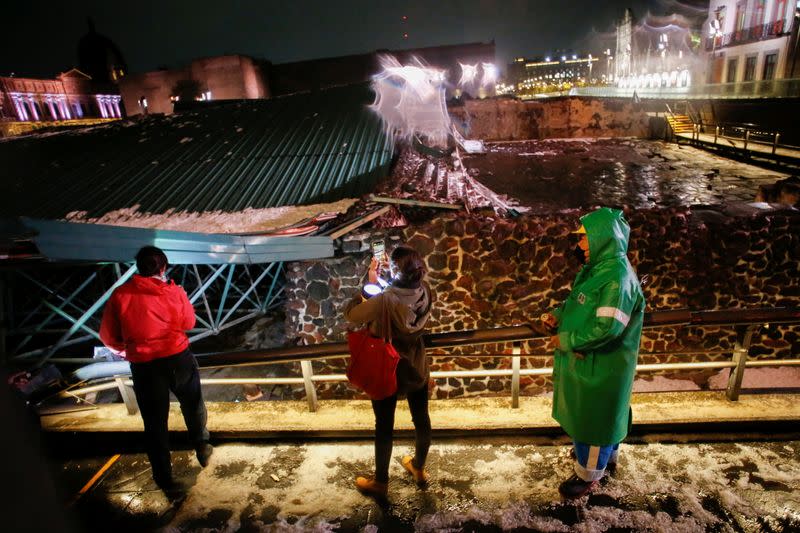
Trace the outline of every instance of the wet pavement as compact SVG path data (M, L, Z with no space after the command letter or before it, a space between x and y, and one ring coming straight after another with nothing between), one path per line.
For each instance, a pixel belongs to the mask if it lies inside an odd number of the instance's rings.
M190 451L173 452L174 473L189 489L168 497L153 484L145 455L124 454L72 508L88 531L495 531L717 531L722 532L797 531L800 526L800 440L774 441L679 443L640 443L623 445L618 468L592 494L574 502L561 501L556 486L572 473L566 442L542 444L517 436L434 441L428 464L432 482L425 489L417 488L398 463L403 454L411 453L412 443L406 439L395 442L388 502L380 503L359 494L353 487L354 476L371 472L373 447L370 440L293 443L228 443L217 446L209 466L202 470ZM65 461L60 468L65 487L76 492L106 460L107 456Z
M773 183L789 175L720 157L697 148L671 143L634 139L572 139L490 143L485 154L463 156L463 162L470 175L495 192L518 201L520 205L533 208L534 212L546 212L598 205L626 205L637 208L687 206L695 204L713 205L737 202L754 202L759 186Z

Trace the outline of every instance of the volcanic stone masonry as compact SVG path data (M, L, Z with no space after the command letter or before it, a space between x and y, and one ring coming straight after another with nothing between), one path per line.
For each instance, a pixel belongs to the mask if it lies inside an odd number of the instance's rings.
M401 241L410 243L425 257L429 270L428 279L436 296L429 331L436 332L484 328L532 322L566 297L579 265L570 256L575 241L569 234L582 212L570 211L541 216L525 216L514 219L481 218L463 213L442 215L401 228L382 229L362 239L385 238L388 250ZM742 206L726 211L720 208L640 210L627 213L632 231L629 257L640 276L649 278L644 288L649 311L687 308L695 310L800 305L800 212L787 210L761 211ZM360 291L370 259L367 250L325 260L288 263L286 277L286 338L308 344L343 340L348 326L341 314L345 303ZM736 338L733 328L709 327L679 327L644 330L640 363L728 360ZM510 358L470 358L463 355L474 353L511 353L510 344L463 348L433 357L432 370L509 368ZM508 394L511 379L499 377L436 380L433 397ZM787 357L800 351L800 327L775 327L757 337L750 351L751 357ZM552 366L552 359L543 341L534 341L523 347L523 353L537 355L523 358L522 368ZM521 378L522 394L540 394L548 389L550 378L538 376ZM318 387L321 398L353 396L355 392L344 383ZM342 373L345 361L314 362L315 373ZM669 377L695 380L702 388L713 371L691 373L667 373ZM699 350L724 353L695 353Z
M644 109L627 99L603 99L579 97L564 97L525 102L510 98L500 98L480 100L465 100L462 105L450 105L447 110L460 125L466 137L491 141L523 140L553 138L600 137L630 137L647 138L649 134L649 118Z

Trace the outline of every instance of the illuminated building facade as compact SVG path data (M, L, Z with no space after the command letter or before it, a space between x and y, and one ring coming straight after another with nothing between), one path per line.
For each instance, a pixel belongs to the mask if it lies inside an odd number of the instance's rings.
M636 23L631 9L626 9L623 17L616 27L616 55L612 56L607 49L605 58L611 72L613 63L613 78L609 80L620 88L685 88L690 86L697 73L698 58L696 28L700 23L678 15L656 16L650 15L645 19Z
M117 83L126 109L129 115L153 113L171 114L175 103L188 100L228 100L270 98L268 75L269 64L244 55L224 55L193 60L188 66L174 69L162 69L139 74L128 74Z
M29 78L12 75L0 78L0 136L16 135L51 126L88 125L121 118L126 115L115 82L125 75L127 67L119 49L110 39L96 32L93 22L89 18L89 31L79 40L77 50L79 67L60 74L53 79Z
M616 35L616 55L612 57L616 58L614 73L614 79L620 79L630 77L632 73L633 32L633 17L631 9L626 9L624 16L617 26Z
M590 84L598 78L606 77L604 72L597 72L600 64L599 58L589 54L581 56L574 54L555 54L551 56L538 57L533 59L517 58L508 67L508 73L509 81L514 84L515 92L519 95L534 94L568 89L574 86L581 86Z
M797 68L797 25L800 2L792 0L710 0L708 18L703 28L704 50L708 55L706 78L707 83L732 83L766 81L800 76L800 72Z
M7 122L53 122L70 121L89 118L120 118L124 115L120 103L120 96L111 91L99 92L89 76L75 68L52 79L40 79L13 77L0 77L0 120Z

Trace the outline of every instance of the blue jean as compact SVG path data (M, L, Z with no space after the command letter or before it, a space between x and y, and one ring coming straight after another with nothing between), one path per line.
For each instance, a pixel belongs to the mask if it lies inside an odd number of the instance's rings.
M594 446L574 441L575 461L575 472L578 477L585 481L595 481L602 478L608 464L617 462L619 443L611 445L599 446Z

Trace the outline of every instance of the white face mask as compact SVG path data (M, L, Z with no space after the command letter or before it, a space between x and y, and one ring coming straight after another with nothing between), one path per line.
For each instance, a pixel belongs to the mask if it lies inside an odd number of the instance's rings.
M166 270L165 272L161 274L157 274L153 276L151 276L162 281L166 283L168 280L166 273Z

